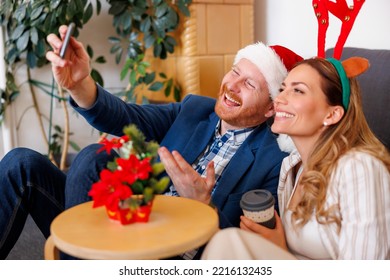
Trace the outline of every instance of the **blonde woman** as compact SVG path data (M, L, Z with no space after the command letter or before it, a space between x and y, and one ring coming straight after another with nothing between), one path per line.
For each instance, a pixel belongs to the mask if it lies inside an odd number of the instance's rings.
M294 259L390 259L390 158L388 150L374 135L369 128L363 113L359 86L355 77L368 67L364 59L353 58L342 63L334 59L312 58L299 63L288 75L281 87L280 94L274 100L276 114L272 128L272 132L288 134L292 139L297 149L282 162L278 191L280 218L277 216L275 229L269 229L255 223L245 217L241 217L240 229L229 229L220 231L209 243L203 254L202 259ZM225 244L235 244L230 247Z

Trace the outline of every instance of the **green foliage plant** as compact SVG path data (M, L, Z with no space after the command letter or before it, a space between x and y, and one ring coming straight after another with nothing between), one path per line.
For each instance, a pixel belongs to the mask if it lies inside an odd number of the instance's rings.
M67 99L62 88L53 86L31 78L32 69L42 67L48 63L44 56L50 47L45 40L49 33L57 33L60 25L68 25L71 21L76 24L74 37L78 38L79 30L93 17L95 3L96 14L99 15L102 7L100 0L36 0L32 1L14 0L2 0L0 4L0 25L6 35L5 47L6 77L6 89L0 89L0 124L7 106L21 94L20 89L21 84L16 83L15 74L21 65L26 65L26 76L33 102L32 106L38 116L40 129L44 140L48 146L49 156L53 161L52 153L58 150L58 138L51 138L51 132L47 138L44 128L43 119L35 89L38 88L59 101L64 109L65 127L61 132L63 144L61 164L63 166L69 143L69 119L66 103ZM169 53L173 53L177 44L174 34L179 28L180 18L184 16L190 16L189 7L193 0L106 0L110 7L109 12L113 17L113 25L118 36L108 38L112 45L110 52L115 56L115 61L119 64L123 57L126 60L120 74L122 80L128 76L129 85L127 89L120 93L126 100L136 102L137 89L146 87L151 91L157 91L164 90L165 97L173 94L175 100L180 100L181 89L173 78L168 78L164 73L151 70L150 64L145 58L146 50L151 49L154 57L161 59L166 59ZM91 75L99 84L103 85L103 80L98 71L92 69ZM87 44L87 51L92 60L94 56L92 48ZM98 63L105 63L104 57L100 56L92 61ZM143 97L144 103L149 102ZM57 134L58 128L53 127ZM52 125L50 121L50 130Z
M3 0L0 5L0 24L6 36L5 45L6 81L6 88L1 90L0 114L3 115L7 105L14 101L17 96L21 94L20 89L22 84L16 84L15 74L23 65L27 66L26 71L27 81L33 102L32 106L35 110L38 117L40 129L44 140L48 146L49 153L49 157L53 160L52 152L49 148L52 143L49 143L50 134L47 138L43 123L43 118L36 93L35 86L39 85L43 86L43 82L35 81L31 78L31 73L32 69L42 67L48 63L45 56L50 47L45 38L51 33L58 33L59 26L64 24L66 25L73 21L76 24L75 37L79 36L79 29L83 27L91 18L93 14L93 6L91 2L87 0L52 0L54 1L42 0L27 1L19 0ZM58 92L54 97L60 101L64 110L65 120L65 140L63 154L67 153L69 129L68 115L65 95L63 89L58 87L55 90L52 85L52 90L49 90L49 95ZM96 6L97 14L99 14L101 9L101 4L100 0L96 0ZM95 62L101 62L102 58L98 58ZM99 78L99 75L95 73L95 77Z
M192 3L192 0L179 0L175 1L169 0L107 0L110 5L109 13L113 16L113 24L118 36L113 36L108 39L113 45L110 51L115 57L117 64L121 61L123 55L127 58L121 73L122 81L127 75L129 80L129 87L123 94L127 100L136 101L136 90L142 86L146 86L149 91L159 91L163 89L166 97L172 94L177 102L180 98L180 86L175 82L173 78L169 78L163 73L158 73L150 70L150 63L145 60L145 54L148 49L151 49L154 57L161 59L166 59L169 53L173 53L177 44L175 37L173 35L179 28L180 19L184 16L189 18L190 14L188 6Z

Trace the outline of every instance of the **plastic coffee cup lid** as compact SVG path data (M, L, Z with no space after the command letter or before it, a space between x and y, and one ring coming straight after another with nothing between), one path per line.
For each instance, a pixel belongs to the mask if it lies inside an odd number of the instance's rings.
M245 193L242 197L240 203L241 208L246 210L249 211L259 211L267 209L273 206L274 206L275 200L271 193L272 192L270 192L266 190L253 190Z

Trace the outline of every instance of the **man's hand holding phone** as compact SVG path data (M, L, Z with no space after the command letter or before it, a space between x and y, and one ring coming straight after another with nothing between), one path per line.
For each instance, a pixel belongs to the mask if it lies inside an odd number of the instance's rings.
M68 26L62 25L59 29L60 37L56 34L48 34L47 41L51 46L53 50L47 51L46 56L47 60L51 62L52 66L52 71L56 81L62 87L67 89L75 102L82 108L88 108L95 102L97 89L96 83L90 75L91 71L91 67L90 58L82 43L75 39L72 35L76 26L72 23Z

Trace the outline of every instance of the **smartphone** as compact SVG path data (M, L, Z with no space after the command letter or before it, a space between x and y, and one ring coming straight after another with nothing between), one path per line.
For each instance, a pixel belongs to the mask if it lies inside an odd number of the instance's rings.
M60 57L63 58L64 58L66 52L70 39L70 38L73 34L76 26L75 27L75 23L70 23L68 27L67 32L64 39L63 44L60 51Z

